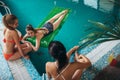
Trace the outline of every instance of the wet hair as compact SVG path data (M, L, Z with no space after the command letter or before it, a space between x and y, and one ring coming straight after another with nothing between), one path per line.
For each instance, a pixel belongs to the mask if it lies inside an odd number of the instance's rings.
M51 42L50 43L48 49L49 49L49 53L53 56L52 57L58 61L58 67L57 72L59 73L62 69L62 68L66 66L67 63L68 65L68 60L66 54L66 49L62 43L58 41L53 41Z
M16 16L11 14L8 14L2 17L4 18L2 19L3 23L5 26L7 28L11 30L15 30L14 29L11 25L10 27L9 24L14 24L15 20L17 20L17 17Z
M26 30L29 31L31 30L35 32L35 29L31 26L33 25L29 24L26 26Z
M93 80L120 80L120 75L119 77L120 73L120 68L118 68L114 66L107 66L97 74Z

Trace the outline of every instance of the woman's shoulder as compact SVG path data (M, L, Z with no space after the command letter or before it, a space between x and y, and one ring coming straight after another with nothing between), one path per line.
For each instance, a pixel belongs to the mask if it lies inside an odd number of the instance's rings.
M44 35L42 31L38 31L37 33L36 31L36 37L43 37Z
M7 34L5 33L12 35L14 34L14 36L17 32L14 30L4 29L4 34Z
M47 62L46 65L46 69L50 71L53 70L54 70L55 67L54 62Z
M10 34L11 37L15 37L15 38L19 37L18 32L15 30L10 30L9 29L8 34Z
M54 64L54 62L48 62L47 61L46 66L50 66Z
M10 30L8 31L14 34L17 34L17 31L15 30Z

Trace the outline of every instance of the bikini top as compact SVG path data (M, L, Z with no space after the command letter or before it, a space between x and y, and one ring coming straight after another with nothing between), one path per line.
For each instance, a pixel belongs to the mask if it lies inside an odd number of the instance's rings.
M14 43L16 42L13 40L6 40L4 37L3 42L5 43L7 42ZM23 40L22 39L22 38L23 37L19 38L19 41Z
M61 76L63 80L66 80L64 76L62 74L65 70L66 72L66 70L69 66L71 64L68 64L59 74L57 73L58 74L57 77L56 77L52 79L56 79L60 76ZM55 62L56 68L58 68L57 64Z

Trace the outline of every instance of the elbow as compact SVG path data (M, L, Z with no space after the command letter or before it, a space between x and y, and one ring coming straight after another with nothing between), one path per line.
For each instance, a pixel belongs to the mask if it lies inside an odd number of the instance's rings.
M38 48L35 48L34 51L38 51Z
M87 65L87 67L90 67L92 65L90 61L91 60L88 60Z

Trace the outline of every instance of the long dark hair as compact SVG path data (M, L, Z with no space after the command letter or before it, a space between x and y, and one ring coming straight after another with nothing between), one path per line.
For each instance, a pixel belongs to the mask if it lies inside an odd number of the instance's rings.
M32 31L36 32L36 31L31 24L28 24L26 27L27 32L28 31L32 30Z
M66 49L62 43L58 41L52 41L49 45L48 50L49 48L49 52L53 57L54 58L58 61L58 67L57 72L59 73L62 69L64 67L68 64L68 60L66 54Z
M15 30L14 29L11 25L10 27L9 24L14 24L14 21L18 18L16 16L11 14L8 14L2 17L4 18L2 19L3 23L5 26L7 28L11 30Z

